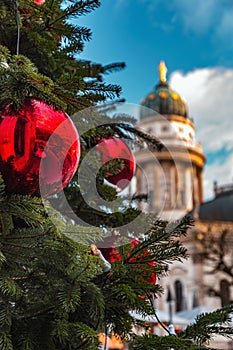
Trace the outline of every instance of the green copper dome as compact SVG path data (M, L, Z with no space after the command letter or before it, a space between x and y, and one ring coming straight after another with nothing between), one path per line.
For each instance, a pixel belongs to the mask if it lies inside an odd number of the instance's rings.
M166 81L166 72L167 70L164 62L161 62L159 67L160 75L160 81L158 85L141 101L141 105L148 108L141 108L140 119L144 119L148 117L153 116L155 111L160 114L165 115L171 115L171 114L180 116L188 118L188 113L186 103L182 97L176 92L170 88Z

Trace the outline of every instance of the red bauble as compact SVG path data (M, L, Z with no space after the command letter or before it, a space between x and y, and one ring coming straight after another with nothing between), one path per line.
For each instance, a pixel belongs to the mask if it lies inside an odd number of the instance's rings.
M120 255L114 246L116 244L117 238L113 236L111 236L104 240L104 248L101 247L100 249L104 258L110 262L110 263L114 263L116 261L121 261L122 259ZM148 278L147 282L151 284L155 284L156 282L156 275L153 271L150 276L150 278ZM148 256L148 260L147 264L154 267L155 266L155 262L153 260L149 261L150 254L147 250L145 253L144 251L144 256ZM135 239L131 241L131 245L132 249L138 244L141 243L137 240ZM134 257L129 260L131 261L135 261L139 260L140 262L140 257L134 258Z
M144 257L147 256L149 261L147 262L149 266L153 266L153 267L155 266L155 262L152 260L150 260L150 253L147 251L144 252ZM150 276L150 278L148 278L147 282L149 282L151 284L155 284L156 282L156 275L153 271ZM140 243L138 240L132 240L131 244L132 248L133 249L136 245ZM134 257L132 260L136 260ZM140 261L140 256L139 259Z
M6 184L6 191L9 193L14 193L49 196L61 190L70 180L77 169L80 157L80 143L77 131L72 121L64 112L55 110L54 108L39 100L32 98L27 98L21 109L13 114L6 109L0 111L0 170Z
M136 162L135 164L135 159L132 153L128 147L123 141L113 135L112 137L103 139L98 142L97 149L100 153L101 160L101 164L104 165L113 160L114 159L119 159L123 161L125 166L121 169L119 173L111 175L111 173L107 174L106 180L112 184L117 186L118 188L123 189L127 187L135 172Z
M34 3L40 5L44 4L45 2L45 0L34 0Z

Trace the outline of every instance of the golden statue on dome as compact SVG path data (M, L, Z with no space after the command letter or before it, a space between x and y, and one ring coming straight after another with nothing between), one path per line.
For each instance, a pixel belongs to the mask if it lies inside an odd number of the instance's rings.
M161 61L158 67L159 72L160 76L160 81L161 83L165 83L167 79L166 80L166 75L168 70L166 66L164 61Z

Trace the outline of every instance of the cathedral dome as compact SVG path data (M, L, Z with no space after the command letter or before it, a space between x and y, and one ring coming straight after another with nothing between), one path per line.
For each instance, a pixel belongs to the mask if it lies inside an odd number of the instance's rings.
M153 116L155 111L160 114L165 115L177 115L183 117L188 118L188 112L185 100L176 92L170 88L166 81L166 75L167 69L164 63L165 62L161 62L159 66L160 77L160 81L155 87L141 102L142 107L148 107L146 108L141 108L140 119L144 119L148 117Z

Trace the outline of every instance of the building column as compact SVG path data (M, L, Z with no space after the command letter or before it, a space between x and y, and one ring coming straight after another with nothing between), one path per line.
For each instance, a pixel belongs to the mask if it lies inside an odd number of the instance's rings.
M203 201L203 175L202 170L200 167L197 172L198 182L199 199L199 201L200 205Z

